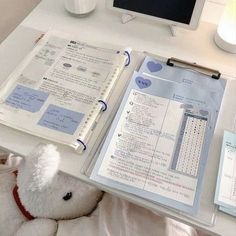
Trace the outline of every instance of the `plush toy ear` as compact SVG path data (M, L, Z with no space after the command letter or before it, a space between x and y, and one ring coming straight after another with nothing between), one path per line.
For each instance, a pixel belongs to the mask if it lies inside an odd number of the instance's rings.
M54 177L57 173L60 160L60 156L55 146L51 144L47 145L40 144L27 156L24 158L24 162L20 165L18 173L17 182L18 186L27 187L28 190L33 191L39 191L50 184Z

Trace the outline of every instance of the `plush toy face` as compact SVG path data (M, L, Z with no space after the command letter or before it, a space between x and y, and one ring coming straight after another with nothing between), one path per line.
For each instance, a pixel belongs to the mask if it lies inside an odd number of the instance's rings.
M94 187L84 183L73 177L58 171L58 167L60 159L59 153L58 153L53 145L48 145L46 146L40 146L29 155L24 161L19 168L17 180L18 190L19 196L24 207L35 217L39 217L55 219L71 219L85 215L91 212L96 206L102 194L101 191Z

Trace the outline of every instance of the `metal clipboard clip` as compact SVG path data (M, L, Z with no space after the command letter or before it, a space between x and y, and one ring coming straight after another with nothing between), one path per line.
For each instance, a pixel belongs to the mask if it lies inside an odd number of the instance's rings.
M220 79L221 73L218 71L217 70L202 66L195 63L191 63L186 61L171 57L171 58L168 59L166 63L169 66L175 66L180 67L186 69L190 69L196 71L205 75L209 76L214 79Z

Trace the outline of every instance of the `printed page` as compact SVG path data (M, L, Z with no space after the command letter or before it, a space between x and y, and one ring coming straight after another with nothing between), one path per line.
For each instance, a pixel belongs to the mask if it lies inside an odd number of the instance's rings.
M195 87L183 87L181 84L161 79L149 77L139 73L135 72L128 87L123 100L102 149L91 175L91 179L108 186L128 192L158 203L163 204L188 213L193 214L197 213L205 167L207 160L208 151L216 120L216 110L220 108L212 106L209 91Z
M164 98L154 96L140 92L136 90L132 90L118 124L110 144L98 173L100 175L126 184L135 187L173 199L178 199L178 201L191 205L193 204L194 196L197 180L186 175L175 173L171 169L171 163L175 148L175 143L183 116L184 110L181 103Z
M222 149L220 163L218 176L217 183L215 202L216 203L235 212L236 210L236 134L226 131L225 130L224 135Z
M49 32L40 42L23 62L21 66L11 75L7 83L2 86L0 92L0 118L1 122L19 129L44 137L67 144L71 144L77 139L84 139L95 121L100 114L103 105L97 102L106 93L108 85L113 85L124 67L125 57L121 51L110 49L102 48L79 41L70 36L56 32Z
M217 107L220 108L221 103L223 96L226 84L226 80L222 79L213 79L209 76L199 72L185 68L182 68L177 66L171 67L173 66L167 66L166 63L150 56L146 56L140 68L139 69L139 73L156 78L161 78L165 80L172 81L175 83L181 84L182 86L187 87L203 88L204 84L204 89L208 91L212 105L216 108ZM216 109L216 116L220 110Z

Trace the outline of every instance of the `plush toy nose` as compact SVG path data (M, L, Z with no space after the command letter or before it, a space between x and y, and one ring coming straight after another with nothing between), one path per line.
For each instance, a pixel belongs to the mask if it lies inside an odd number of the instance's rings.
M68 192L68 194L67 192L65 196L63 196L63 200L67 201L72 198L72 192Z

